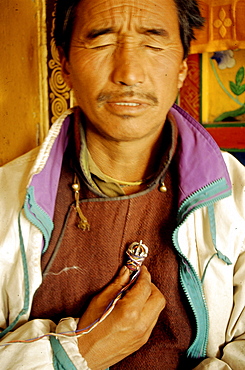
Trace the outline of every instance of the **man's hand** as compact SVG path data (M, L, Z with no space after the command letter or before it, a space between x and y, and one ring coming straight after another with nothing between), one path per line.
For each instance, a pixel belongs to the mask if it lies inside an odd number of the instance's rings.
M159 315L165 306L166 302L162 294L151 281L151 277L145 266L143 266L140 274L135 283L117 303L114 309L107 318L88 334L84 335L78 339L79 349L84 358L86 359L89 367L93 370L103 370L121 360L137 350L146 343L157 321ZM101 316L109 303L116 295L129 281L129 269L123 268L118 276L113 283L108 286L103 292L94 297L85 313L81 318L78 325L78 329L85 328Z

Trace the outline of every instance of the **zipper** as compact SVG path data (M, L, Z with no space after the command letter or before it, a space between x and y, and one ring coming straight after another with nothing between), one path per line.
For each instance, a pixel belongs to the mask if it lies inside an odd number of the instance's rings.
M208 311L202 287L201 281L194 268L182 252L178 242L178 233L180 228L184 223L188 216L196 210L212 204L230 195L231 192L224 178L215 181L196 191L186 198L182 203L179 209L177 219L178 225L173 233L172 239L175 248L181 258L182 262L180 265L180 283L192 310L196 321L196 336L193 342L187 352L187 357L196 358L206 357L206 353L208 338L209 324ZM42 233L45 241L43 252L47 249L53 227L53 222L45 211L36 203L34 195L34 188L31 186L28 190L26 197L24 208L26 215L30 222L36 226Z
M25 214L28 220L41 231L42 234L44 239L44 246L42 252L43 253L47 250L51 235L54 226L52 221L49 216L36 202L34 194L34 187L32 186L28 188L25 201L24 204L24 208Z
M189 303L196 321L196 336L193 342L187 352L187 357L194 358L205 358L207 349L209 326L208 308L204 294L201 281L194 268L190 262L182 252L178 242L178 233L180 228L184 223L190 214L191 214L196 210L211 205L220 200L230 195L231 191L229 188L225 179L219 179L196 191L186 198L179 209L178 216L178 225L173 233L172 239L175 248L181 258L180 269L180 282L185 295Z
M182 263L180 265L180 283L189 304L192 310L195 319L196 325L196 336L193 342L189 348L187 352L187 357L194 358L202 358L206 357L206 353L208 338L209 322L207 306L202 287L201 282L194 268L191 264L189 260L184 256L179 247L177 240L177 234L179 230L179 226L175 231L173 235L173 243L177 251L181 258ZM199 310L196 308L199 307Z
M195 210L212 204L230 195L231 193L229 186L224 178L222 178L212 182L198 190L194 192L185 199L182 203L180 207L178 212L177 219L178 224L181 224L187 216Z

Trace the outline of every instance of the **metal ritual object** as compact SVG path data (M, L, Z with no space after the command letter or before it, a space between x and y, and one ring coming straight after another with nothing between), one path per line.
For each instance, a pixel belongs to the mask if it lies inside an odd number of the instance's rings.
M127 256L129 257L126 263L127 268L130 270L131 274L133 274L132 278L134 278L139 274L140 270L141 267L144 261L148 254L148 248L144 243L143 245L142 240L138 243L139 242L133 242L129 247L126 252Z

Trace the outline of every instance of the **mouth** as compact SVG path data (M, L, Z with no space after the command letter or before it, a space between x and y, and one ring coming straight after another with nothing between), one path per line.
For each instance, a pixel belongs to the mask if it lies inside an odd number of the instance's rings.
M103 92L98 95L97 100L100 106L104 106L111 114L124 117L135 117L140 116L145 113L150 109L158 105L158 100L154 93L136 93L132 91L120 93L109 93Z
M131 102L133 103L125 102L115 102L117 103L113 103L118 106L123 106L136 107L140 105L140 103L135 103Z
M115 114L121 116L131 116L131 117L135 116L135 117L141 114L147 110L150 106L150 104L143 101L112 101L108 100L106 104L107 109L113 114Z

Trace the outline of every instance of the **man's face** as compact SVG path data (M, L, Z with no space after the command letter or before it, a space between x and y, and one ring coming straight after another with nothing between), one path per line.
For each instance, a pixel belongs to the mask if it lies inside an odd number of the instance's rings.
M70 49L69 60L61 57L64 76L68 85L73 88L78 103L87 118L87 129L97 133L110 140L123 141L139 140L150 135L157 136L161 132L167 113L175 100L186 74L186 61L183 61L183 49L180 38L177 11L173 0L82 0L78 6Z

